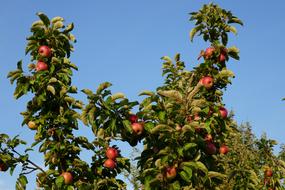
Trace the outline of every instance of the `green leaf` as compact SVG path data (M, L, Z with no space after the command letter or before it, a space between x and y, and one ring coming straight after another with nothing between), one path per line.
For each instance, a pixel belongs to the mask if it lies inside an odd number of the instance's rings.
M167 62L170 62L171 64L172 61L170 57L168 56L163 56L161 59Z
M18 179L17 178L16 186L16 190L25 190L26 189L26 185L28 182L26 176L25 176L21 174L20 175Z
M224 68L225 69L221 69L223 70L219 73L219 77L234 77L234 73L233 72L229 70Z
M131 124L129 120L123 120L123 125L126 130L130 133L132 132L132 129Z
M170 132L174 130L174 129L170 127L167 125L161 124L159 124L156 126L152 129L151 129L150 133L153 134L164 131L166 131Z
M196 161L197 169L199 169L205 173L209 172L208 171L207 167L201 162L198 161L197 163Z
M237 31L235 27L231 26L229 26L229 30L235 34L236 35L237 35Z
M39 17L47 27L50 25L50 21L48 17L43 13L42 12L38 12L37 14Z
M21 71L23 71L22 66L22 60L18 61L17 65L17 69Z
M49 90L54 96L55 94L55 88L53 86L49 85L47 87L48 92Z
M228 23L235 23L239 24L243 26L243 22L239 19L235 17L232 17L229 21Z
M74 26L74 24L72 23L70 24L69 24L63 32L67 33L73 30Z
M192 169L189 167L185 166L181 169L186 172L187 176L187 178L190 180L186 182L189 182L192 177Z
M184 171L180 171L182 172L179 172L180 177L185 181L189 183L191 181L191 177L189 177L187 173Z
M186 151L192 148L197 146L197 144L195 143L188 143L183 146L184 151Z
M93 92L91 90L87 89L84 89L80 91L82 91L82 92L86 94L86 95L90 97L91 96L93 96Z
M226 178L226 175L219 173L220 172L209 171L208 173L208 177L212 178L216 178L222 180Z
M149 96L153 96L154 94L154 92L146 90L142 91L139 95L140 96L144 95Z
M174 90L164 90L166 91L159 90L157 93L160 95L173 99L179 102L182 102L183 100L182 94L178 91Z
M192 29L189 34L191 42L193 42L193 39L198 30L198 28L196 27Z
M99 94L104 90L112 85L112 84L108 82L103 82L105 83L101 83L97 89L96 93Z
M55 17L51 19L51 23L55 23L59 21L63 22L65 20L61 17L57 16L58 17Z
M124 94L122 93L117 93L111 96L113 102L114 101L118 99L125 99L126 98Z
M55 182L57 186L58 188L59 186L59 188L63 186L64 181L64 177L62 176L58 176L60 177L57 177Z

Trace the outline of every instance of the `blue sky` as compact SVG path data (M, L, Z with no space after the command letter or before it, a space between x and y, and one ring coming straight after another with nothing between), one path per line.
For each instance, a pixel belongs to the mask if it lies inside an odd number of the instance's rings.
M136 100L139 92L144 89L153 90L162 83L160 57L167 55L173 57L178 51L189 69L197 64L197 56L201 50L208 46L199 38L195 38L194 43L190 43L189 32L194 25L188 21L188 13L199 9L204 4L211 1L199 0L152 0L136 1L132 0L110 1L87 0L83 1L52 0L46 1L42 0L34 1L9 0L0 2L0 22L1 26L0 35L0 82L3 89L0 95L0 113L2 120L0 131L11 135L20 134L25 140L30 141L33 137L33 133L20 126L22 118L19 113L25 109L25 104L31 97L25 97L17 101L13 99L14 88L6 78L7 73L15 68L18 60L23 59L26 66L29 62L29 57L24 55L24 51L26 43L25 38L30 34L29 29L32 22L38 19L35 14L40 11L45 12L49 17L60 16L64 17L67 23L74 22L75 26L74 34L78 41L75 45L75 51L70 59L79 66L79 71L74 74L73 82L80 89L86 88L95 89L100 82L109 81L113 83L113 92L123 92L132 100ZM244 28L238 27L238 36L230 36L229 45L236 45L241 51L241 61L230 61L228 67L236 73L236 78L225 94L224 100L228 108L234 110L238 123L248 121L252 124L254 132L259 136L265 131L270 138L276 139L280 143L284 143L285 129L285 103L280 100L285 97L284 72L285 68L283 47L285 43L284 35L285 25L284 0L266 1L226 1L218 0L213 2L217 3L222 7L231 11L245 22ZM14 190L15 177L0 173L0 190ZM34 154L31 160L40 161L41 156ZM27 189L36 188L32 180ZM90 134L89 130L82 126L84 134ZM78 98L84 100L84 96L79 93Z

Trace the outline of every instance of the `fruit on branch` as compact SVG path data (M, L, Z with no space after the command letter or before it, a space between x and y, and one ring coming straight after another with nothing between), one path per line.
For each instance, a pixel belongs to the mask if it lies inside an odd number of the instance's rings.
M217 150L216 146L211 142L207 142L206 147L206 153L210 155L215 154Z
M144 129L144 127L142 123L133 123L132 125L132 129L135 134L140 135L141 135Z
M213 78L210 76L205 76L201 78L199 82L207 89L209 89L213 86L214 82Z
M193 120L196 121L197 121L201 119L201 118L197 112L194 116L191 115L187 116L187 120L190 124Z
M204 140L208 142L212 142L213 138L211 134L206 134L204 138Z
M227 55L227 49L223 48L222 50L221 48L220 56L219 54L218 60L220 63L223 62L225 62Z
M132 124L138 122L138 116L134 114L132 114L129 116L129 120Z
M219 150L220 154L226 154L230 151L229 150L228 146L224 145L222 145Z
M226 108L222 107L219 108L220 115L223 119L227 118L228 114L228 112Z
M73 181L73 177L71 173L69 172L64 172L60 175L63 176L64 180L64 183L67 185L72 183Z
M115 161L111 159L107 159L104 163L104 167L111 169L114 169L116 166L116 162Z
M50 48L48 46L44 45L43 45L39 47L38 51L39 55L43 57L47 57L47 58L51 56L51 52L52 53Z
M1 160L0 161L0 171L4 172L8 170L8 166Z
M273 176L273 172L271 168L269 168L265 170L264 175L267 177L272 177Z
M173 167L167 167L166 170L166 178L170 180L175 178L177 174L177 170L176 167L172 166Z
M46 63L42 61L38 61L36 65L36 71L43 71L48 70L48 65Z
M210 59L215 51L215 48L213 47L210 47L206 48L206 49L204 53L204 58L206 59Z
M118 154L118 150L115 148L109 147L108 149L107 147L106 153L106 157L110 159L115 160L117 158Z
M28 125L28 127L32 130L36 130L38 126L36 124L34 121L29 121L27 125Z

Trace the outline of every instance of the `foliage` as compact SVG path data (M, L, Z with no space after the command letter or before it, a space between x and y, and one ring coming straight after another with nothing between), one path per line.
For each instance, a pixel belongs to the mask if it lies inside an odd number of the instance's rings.
M26 189L27 180L26 175L37 171L37 184L40 189L85 190L126 189L126 183L116 176L123 173L136 189L154 190L167 189L171 190L248 189L284 189L285 162L284 145L278 157L272 153L276 142L269 139L264 135L259 140L253 135L249 124L237 127L232 114L228 114L223 101L223 94L235 74L227 68L227 62L232 58L239 61L239 50L235 46L227 47L229 32L236 34L237 30L232 24L243 25L242 21L231 13L210 2L197 12L191 13L190 21L195 21L195 27L190 33L191 42L197 34L210 43L209 47L201 51L198 60L203 59L193 70L188 70L178 54L172 59L167 56L162 57L163 62L162 73L165 82L153 92L145 90L139 94L144 97L142 102L128 100L123 93L111 93L111 83L107 82L100 84L96 90L82 89L88 100L86 105L71 96L77 93L77 87L72 85L72 73L78 68L70 59L75 38L71 33L74 27L72 23L65 26L63 18L57 17L50 19L43 13L37 13L40 19L32 24L31 31L32 35L27 38L26 54L30 54L32 63L28 66L29 72L23 72L22 61L18 62L16 70L9 72L8 77L12 83L16 83L14 97L17 99L29 93L34 97L27 103L26 111L22 112L23 118L22 126L26 125L35 132L34 141L22 154L15 149L19 146L27 144L17 137L11 138L5 134L0 134L0 171L10 170L11 176L17 164L23 168L16 183L16 189ZM143 142L144 148L134 161L123 157L116 145L110 146L112 142L123 141L135 147L139 142ZM79 129L80 120L91 129L95 139L90 140L83 136L74 136L74 131ZM44 164L46 168L41 168L30 159L29 152L35 149L44 155ZM84 161L80 156L85 150L93 154L91 163ZM140 108L136 114L131 112L138 104ZM136 162L138 168L133 167Z

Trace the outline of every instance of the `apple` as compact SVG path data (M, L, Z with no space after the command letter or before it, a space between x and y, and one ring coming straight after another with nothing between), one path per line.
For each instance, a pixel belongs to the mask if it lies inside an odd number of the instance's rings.
M227 55L227 49L223 48L225 49L222 49L218 58L218 61L221 62L225 62Z
M217 150L216 146L211 142L207 142L206 147L206 153L210 155L215 154Z
M205 141L212 142L213 138L211 134L206 134L204 138Z
M64 180L64 183L67 185L72 183L73 181L73 177L71 173L69 172L64 172L60 175L63 176Z
M107 147L106 153L106 157L110 159L115 160L118 155L118 150L115 148L109 147L108 149Z
M176 167L172 166L173 167L167 167L166 170L166 178L170 180L176 177L177 174Z
M222 145L219 150L220 154L226 154L230 151L229 150L228 146L224 145Z
M209 89L213 86L214 82L213 78L210 76L205 76L201 78L199 82L207 89Z
M116 166L116 162L115 161L111 159L107 159L104 163L104 167L111 169L114 169Z
M48 70L48 65L46 63L42 61L38 61L36 65L36 71L43 71Z
M266 177L272 177L273 176L273 172L271 168L267 168L269 169L266 169L264 174L265 174Z
M137 135L141 135L143 131L144 128L142 123L134 123L133 122L132 127L133 132L137 134Z
M44 45L43 45L39 47L38 52L40 56L45 57L50 57L52 52L51 51L51 50L48 46Z
M227 118L228 112L226 108L222 107L219 108L220 115L223 119Z
M8 168L6 164L1 160L0 161L0 171L3 171L4 172L8 170Z
M224 54L220 54L219 57L219 62L224 62L226 60L226 56Z
M36 124L34 121L29 121L27 125L28 125L28 127L32 130L36 130L38 126Z
M206 48L206 49L204 53L204 58L207 59L211 58L214 52L215 52L215 48L213 47L210 47Z
M132 124L137 122L138 120L138 116L133 114L132 113L129 117L129 120Z

